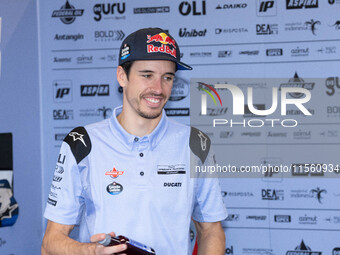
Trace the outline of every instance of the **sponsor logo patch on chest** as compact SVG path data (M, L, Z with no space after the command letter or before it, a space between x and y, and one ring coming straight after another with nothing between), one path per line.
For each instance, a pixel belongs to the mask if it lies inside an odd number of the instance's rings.
M186 172L185 168L186 170L185 164L178 164L174 165L159 165L157 166L158 170L157 173L160 175L164 175L181 174L185 174Z

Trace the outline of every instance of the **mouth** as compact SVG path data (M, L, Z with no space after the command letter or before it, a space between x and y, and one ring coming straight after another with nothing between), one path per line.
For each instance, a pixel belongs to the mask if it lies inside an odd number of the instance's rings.
M153 104L158 104L161 100L158 98L147 98L149 97L145 98L145 100Z
M164 99L165 98L161 95L146 95L142 97L145 101L148 107L149 106L151 108L158 108L162 106L162 103Z

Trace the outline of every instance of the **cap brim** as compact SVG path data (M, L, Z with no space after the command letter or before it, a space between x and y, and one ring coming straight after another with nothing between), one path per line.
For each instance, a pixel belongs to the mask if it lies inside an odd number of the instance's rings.
M191 70L194 69L190 66L186 64L181 62L177 62L177 69L180 70Z

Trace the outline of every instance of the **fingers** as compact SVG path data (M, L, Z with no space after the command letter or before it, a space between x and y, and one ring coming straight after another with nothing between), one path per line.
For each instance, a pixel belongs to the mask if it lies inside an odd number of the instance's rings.
M101 233L100 234L96 234L92 236L91 235L90 241L93 242L98 242L105 239L106 235L107 234ZM109 234L111 237L115 237L116 236L114 232L110 232Z
M96 245L95 254L100 255L110 255L121 252L127 249L127 245L126 244L122 244L113 246L108 246L106 247L102 245L98 244Z
M104 240L106 235L103 233L99 233L101 234L96 234L91 236L90 241L93 242L98 242L102 240Z
M110 253L109 254L121 252L126 250L127 249L127 245L125 244L122 244L118 245L109 247L105 247L105 248L108 252L112 252Z
M114 232L110 232L109 235L112 237L116 237L116 234Z
M90 240L92 243L96 243L95 254L100 255L109 255L121 252L127 249L127 245L126 244L122 244L111 246L102 246L104 245L97 243L100 241L104 240L106 236L106 234L102 233L98 234L96 234L92 236L91 236ZM114 232L110 232L109 234L111 237L115 237L116 236ZM127 254L123 254L121 255L125 255Z

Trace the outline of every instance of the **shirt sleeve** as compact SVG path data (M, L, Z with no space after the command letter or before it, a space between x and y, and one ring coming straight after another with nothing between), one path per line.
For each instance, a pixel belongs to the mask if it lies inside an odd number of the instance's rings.
M228 216L227 211L222 198L220 185L218 180L220 179L209 176L203 176L195 178L195 187L194 185L195 193L194 207L193 210L192 217L195 221L202 222L215 222L224 220ZM210 163L206 162L205 165Z
M79 220L79 216L83 202L82 193L82 185L78 165L74 156L68 143L63 142L61 148L56 165L45 210L44 217L49 220L62 224L71 225L77 224Z
M216 175L212 175L203 171L196 173L197 169L203 170L207 167L216 165L213 151L211 148L211 143L209 137L198 129L192 128L190 139L191 156L190 161L191 176L194 178L194 200L192 217L195 221L202 222L215 222L224 220L227 216L227 211L225 206L223 200L219 183L219 180Z

